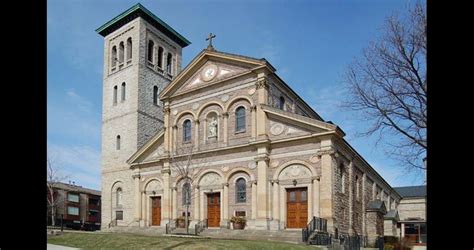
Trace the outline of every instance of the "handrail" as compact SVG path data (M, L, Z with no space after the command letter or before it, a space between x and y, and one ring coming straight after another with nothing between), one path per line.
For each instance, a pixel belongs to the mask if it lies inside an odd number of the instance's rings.
M302 240L303 242L307 242L314 232L327 232L327 220L325 219L313 216L313 217L306 227L302 229Z
M205 228L207 228L207 219L203 219L205 220L202 220L195 224L195 235L197 235L201 232L204 231Z

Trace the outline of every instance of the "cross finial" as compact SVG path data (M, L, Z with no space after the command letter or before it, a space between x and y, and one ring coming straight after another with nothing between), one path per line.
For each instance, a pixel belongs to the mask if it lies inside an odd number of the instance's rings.
M212 50L214 49L212 45L212 39L216 37L216 35L211 33L210 33L208 37L207 36L206 41L209 41L209 44L207 48Z

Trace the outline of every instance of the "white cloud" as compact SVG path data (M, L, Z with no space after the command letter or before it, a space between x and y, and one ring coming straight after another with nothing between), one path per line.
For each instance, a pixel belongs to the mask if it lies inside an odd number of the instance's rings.
M69 177L69 180L74 181L78 184L88 188L100 189L101 172L100 157L100 151L88 146L63 145L48 143L48 154L53 155L56 159L56 163L63 173Z

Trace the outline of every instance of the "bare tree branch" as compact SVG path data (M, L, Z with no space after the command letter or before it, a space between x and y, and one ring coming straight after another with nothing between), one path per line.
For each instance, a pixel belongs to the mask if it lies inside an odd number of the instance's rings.
M427 90L426 67L426 16L424 6L418 3L408 11L408 16L401 18L396 15L387 18L384 28L384 33L380 38L370 43L368 47L364 50L361 58L354 61L347 69L345 77L350 96L343 106L354 111L360 112L364 119L371 121L372 125L360 134L366 136L371 135L378 131L380 136L384 136L384 132L391 132L401 138L397 143L386 143L395 149L388 154L409 168L418 169L426 169L421 159L426 155L427 145L426 131L427 127Z

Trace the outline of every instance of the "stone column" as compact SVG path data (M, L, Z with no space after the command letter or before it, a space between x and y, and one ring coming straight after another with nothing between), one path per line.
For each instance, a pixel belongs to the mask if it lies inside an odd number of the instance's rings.
M253 181L252 184L251 188L252 196L251 206L252 212L251 219L254 220L256 219L257 211L257 181Z
M280 200L279 198L280 194L280 190L279 181L277 180L272 180L272 206L271 204L272 212L272 221L270 221L270 230L280 230Z
M349 166L348 173L349 171L349 216L348 220L349 230L349 235L353 235L353 230L352 226L353 220L353 205L354 195L353 191L354 187L353 181L354 179L353 174L354 176L353 169L353 163L354 162L350 161Z
M310 183L308 185L307 191L307 195L308 213L308 219L307 223L309 223L313 216L314 216L313 213L314 200L312 199L314 190L313 188L314 182L313 178Z
M163 180L163 188L162 209L162 215L161 226L165 226L169 221L170 220L171 206L170 202L171 198L170 191L170 175L169 162L164 161L164 164L163 168L161 172Z
M134 180L134 182L135 196L134 194L135 200L134 218L137 222L138 221L141 219L141 197L139 185L140 185L140 174L136 174L132 176Z
M318 217L322 216L320 214L320 177L317 177L312 180L313 182L313 201L314 199L313 212L314 216Z
M374 180L372 187L372 195L373 193L372 198L372 200L374 200L378 197L376 197L377 186Z
M258 104L265 104L267 103L268 95L268 91L269 85L265 73L261 72L263 73L258 73L258 78L256 86L258 95ZM257 105L257 111L256 109L257 117L257 138L260 139L267 139L266 130L266 123L267 121L265 112L263 111L260 105Z
M196 186L195 189L195 197L194 202L195 200L194 209L194 219L198 221L202 220L201 216L200 215L200 191L199 186Z
M223 220L226 224L228 220L228 208L229 204L228 199L228 189L229 183L224 183L223 188L223 196L222 200L223 204Z
M195 122L194 127L195 127L195 131L194 136L195 136L194 143L194 149L196 152L199 148L200 141L199 134L199 127L200 123L199 119L197 119L193 122Z
M256 126L257 128L256 119L256 105L252 105L250 109L251 115L251 137L252 139L256 139Z
M170 136L171 136L170 132L171 132L169 120L170 110L169 103L167 102L165 102L163 110L164 116L164 139L164 143L165 151L169 152L171 148L170 145Z
M142 206L141 215L142 221L145 223L147 219L146 218L146 196L145 191L142 191L141 194L141 204L142 202L141 208Z
M257 158L257 171L259 184L257 187L257 201L258 199L257 208L257 212L256 229L268 230L268 178L267 174L268 164L269 159L268 156L268 152L266 147L259 147L257 150L259 156Z
M318 152L321 156L321 168L320 191L320 210L321 218L327 219L327 227L329 232L332 233L334 232L334 222L333 199L334 193L333 185L335 162L334 155L335 151L332 147L332 141L330 137L321 138L321 150Z
M177 140L176 134L178 133L178 125L173 125L173 135L171 137L171 148L172 152L175 152L176 150L176 144L178 143Z
M228 116L229 116L228 112L224 112L226 113L222 113L223 121L223 141L224 145L227 145L228 141Z
M172 190L172 214L171 218L173 219L177 219L178 208L177 191L177 187L173 187Z

